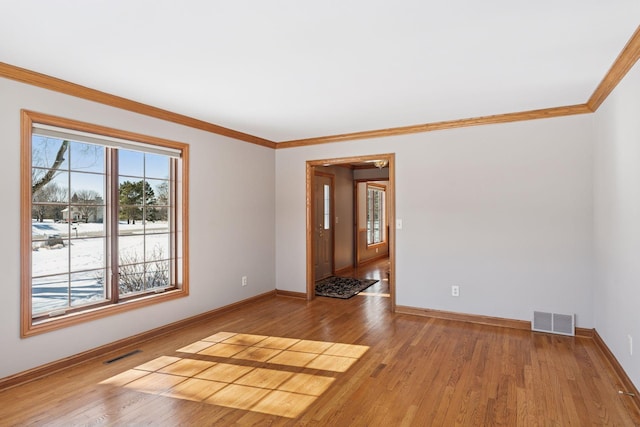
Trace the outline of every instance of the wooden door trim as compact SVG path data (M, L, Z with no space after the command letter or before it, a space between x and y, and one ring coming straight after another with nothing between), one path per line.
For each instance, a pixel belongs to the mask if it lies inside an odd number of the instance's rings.
M310 160L306 162L306 279L307 283L306 292L308 301L315 299L314 280L313 227L313 177L316 167L328 165L342 165L352 163L358 163L380 159L388 161L389 175L388 179L389 183L387 190L387 195L389 206L389 260L390 264L389 287L391 304L390 311L395 311L396 304L395 285L395 279L396 231L394 226L395 222L395 153L384 153L386 154L369 155L340 158L334 158L314 160Z

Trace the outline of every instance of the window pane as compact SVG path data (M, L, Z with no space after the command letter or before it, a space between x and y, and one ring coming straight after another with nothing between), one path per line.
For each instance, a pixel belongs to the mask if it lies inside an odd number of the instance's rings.
M126 296L129 294L141 292L145 291L144 280L144 264L131 264L129 265L121 265L119 268L119 292L121 296Z
M72 204L83 204L100 205L104 204L105 175L96 174L73 172L70 175L70 200Z
M73 205L69 206L68 210L74 224L73 229L77 232L72 232L72 235L76 236L78 235L77 230L90 230L94 228L98 230L101 228L104 221L104 206L98 206L86 204L87 205ZM85 226L79 226L79 224L84 224ZM93 227L89 226L87 227L90 223Z
M67 273L62 275L41 277L32 279L32 315L41 314L54 310L68 307L69 277Z
M154 178L169 179L170 164L169 162L170 158L167 156L156 154L145 153L145 176L150 178Z
M72 141L69 146L70 168L71 170L87 172L96 172L100 173L104 172L105 167L104 162L104 156L105 148L97 145Z
M148 181L143 180L133 181L121 179L119 186L119 196L121 209L120 212L120 219L131 223L136 220L144 219L150 221L155 221L157 213L155 209L156 201L155 193Z
M106 299L105 270L102 269L71 274L71 284L70 288L71 292L71 305L75 306L101 302Z
M158 261L151 263L146 264L146 285L147 289L170 286L169 273L169 261Z
M131 235L140 235L144 233L144 225L141 220L142 216L142 207L126 207L120 209L120 219L118 229L118 234L122 236ZM127 219L131 217L134 219Z
M118 149L119 174L122 175L137 177L144 177L144 153L140 152L123 149Z
M50 275L68 272L69 264L69 253L68 240L63 239L58 236L52 235L47 240L41 241L34 241L32 244L32 276L36 277L39 276Z
M144 235L132 235L130 236L119 237L118 245L119 259L120 264L132 264L144 262Z
M121 205L119 212L119 225L120 234L130 234L135 231L140 233L142 230L142 225L140 221L142 220L143 211L141 206L131 206Z
M56 163L60 169L68 169L68 156L69 142L65 143L59 139L34 135L32 136L32 166L44 168L52 168Z
M77 271L102 268L105 268L105 259L104 255L105 247L105 238L80 238L78 239L73 239L70 251L70 271Z
M168 234L150 234L145 236L145 261L165 260L170 258L170 243Z
M169 232L168 214L169 210L167 207L157 207L153 206L146 209L150 210L147 215L148 220L145 224L145 229L146 233Z
M70 239L106 236L106 223L103 221L105 208L104 206L82 206L78 207L81 213L87 215L90 220L88 223L82 222L72 223L70 229Z
M140 189L142 194L142 204L146 206L155 206L157 203L157 198L155 192L152 187L148 180L144 180L141 185Z
M44 240L53 235L68 236L69 227L63 219L66 206L59 204L32 204L32 240Z
M166 206L170 204L169 189L169 180L146 179L150 187L149 191L152 195L155 200L155 205L162 205Z
M330 186L326 184L324 186L324 210L323 214L324 218L324 229L326 230L330 229L331 224L330 223Z
M145 199L151 196L148 188L143 179L135 180L121 177L119 181L119 200L121 206L144 205ZM146 194L145 191L145 186L146 188Z
M35 203L49 202L62 203L68 203L68 184L69 174L66 172L62 172L58 171L54 173L46 169L40 169L32 168L32 175L32 201ZM46 175L50 173L52 175L50 179ZM42 185L38 185L39 182L46 182Z

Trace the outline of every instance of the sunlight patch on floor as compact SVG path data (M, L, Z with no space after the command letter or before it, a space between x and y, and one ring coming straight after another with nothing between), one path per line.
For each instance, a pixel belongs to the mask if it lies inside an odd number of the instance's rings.
M367 292L360 292L356 295L363 296L376 296L381 297L390 298L390 294L389 293L385 293Z
M146 393L292 418L298 416L331 386L337 377L322 374L317 371L338 373L345 372L368 350L367 346L227 332L220 332L183 347L177 352L200 355L199 359L171 356L162 356L107 379L99 383L122 387ZM313 370L312 373L294 372L289 369L282 369L283 365L290 368ZM259 367L241 365L242 361L261 362ZM207 356L213 360L205 360Z

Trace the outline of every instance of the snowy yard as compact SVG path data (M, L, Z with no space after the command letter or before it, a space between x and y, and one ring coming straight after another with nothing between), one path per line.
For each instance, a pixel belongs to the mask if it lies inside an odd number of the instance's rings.
M105 299L104 281L106 244L104 223L56 223L50 220L32 223L32 305L34 314L95 302ZM165 260L170 254L168 226L167 221L149 222L137 221L136 224L128 224L124 221L119 224L118 250L121 263L138 263L144 260L148 261L157 259L159 253ZM147 271L157 268L159 264L168 266L168 262L158 263L147 264Z

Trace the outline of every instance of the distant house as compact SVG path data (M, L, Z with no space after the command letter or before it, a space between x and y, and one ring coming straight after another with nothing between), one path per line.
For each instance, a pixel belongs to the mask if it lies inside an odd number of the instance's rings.
M75 193L71 200L71 205L61 210L62 218L64 222L87 222L99 223L103 222L104 214L104 210L102 206L104 202L102 198L98 196L92 199L80 199Z

